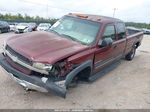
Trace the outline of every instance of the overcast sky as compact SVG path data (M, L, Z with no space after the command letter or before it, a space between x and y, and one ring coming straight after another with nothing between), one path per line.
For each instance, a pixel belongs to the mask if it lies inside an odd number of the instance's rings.
M47 18L50 17L54 18L52 17L58 18L64 15L64 14L68 14L70 12L81 13L94 14L108 16L112 17L113 15L114 8L116 8L116 10L115 17L123 20L126 21L143 22L150 23L150 0L0 0L0 13L9 13L16 14L18 13L25 14L25 13L31 16L36 16L36 15Z

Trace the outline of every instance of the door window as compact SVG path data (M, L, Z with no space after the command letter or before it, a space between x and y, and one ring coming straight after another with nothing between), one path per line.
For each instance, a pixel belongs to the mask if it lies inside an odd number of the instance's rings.
M107 38L112 38L112 40L115 40L115 29L114 25L110 25L106 27L102 37L102 39Z
M122 23L118 23L117 26L118 38L118 40L123 39L125 36L125 25Z

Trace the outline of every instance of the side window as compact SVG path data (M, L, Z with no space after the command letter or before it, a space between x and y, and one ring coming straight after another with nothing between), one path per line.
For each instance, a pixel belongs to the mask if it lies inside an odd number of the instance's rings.
M125 36L125 25L122 23L118 23L117 26L118 38L118 40L123 39Z
M106 27L103 34L102 39L107 38L112 38L112 40L115 40L115 29L114 25L110 25Z

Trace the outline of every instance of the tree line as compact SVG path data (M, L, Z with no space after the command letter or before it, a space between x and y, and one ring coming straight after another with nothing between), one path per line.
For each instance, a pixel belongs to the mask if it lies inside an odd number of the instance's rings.
M0 20L18 20L31 21L39 21L48 22L52 22L53 23L57 21L59 19L53 18L48 18L48 19L38 16L32 17L34 16L30 16L26 14L23 15L19 13L15 15L10 14L12 13L1 14L0 12Z
M124 23L127 25L125 26L130 26L138 28L143 28L150 29L150 22L149 24L145 23L141 23L129 22Z
M53 18L48 18L48 19L38 16L32 17L34 16L30 16L26 14L23 15L19 13L15 15L10 14L12 13L1 14L0 12L0 20L18 20L33 21L39 21L48 22L52 22L53 23L57 21L59 19ZM129 22L125 22L126 26L132 26L138 28L145 28L150 29L150 22L149 24L145 23L141 23Z

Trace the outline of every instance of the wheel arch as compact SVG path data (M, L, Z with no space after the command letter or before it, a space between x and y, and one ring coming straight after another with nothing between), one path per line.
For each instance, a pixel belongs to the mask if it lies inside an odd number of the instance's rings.
M134 41L133 48L135 46L137 49L141 44L141 42L140 41L136 41L135 43Z
M93 66L92 62L93 64L92 60L89 60L81 64L70 72L66 77L65 86L67 87L71 82L75 76L76 76L82 71L87 69L91 71L87 71L89 72L89 75L91 75Z

